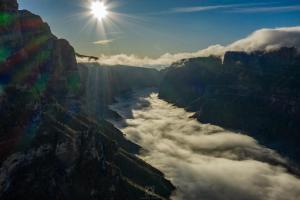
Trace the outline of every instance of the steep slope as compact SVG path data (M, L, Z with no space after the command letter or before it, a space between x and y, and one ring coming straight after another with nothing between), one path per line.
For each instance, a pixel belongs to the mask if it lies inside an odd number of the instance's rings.
M0 114L1 118L1 137L5 142L0 143L8 148L14 148L10 145L5 145L6 141L14 140L15 135L11 133L22 134L26 131L26 125L39 118L41 109L45 105L52 103L54 98L59 103L64 105L70 102L66 98L73 96L75 100L80 93L80 86L78 70L73 48L64 40L58 39L52 34L48 25L42 21L40 17L25 10L18 11L16 1L1 1L1 9L0 43L2 55L0 73L0 84L2 89ZM1 148L1 158L3 153L5 148Z
M112 117L114 116L107 106L113 103L115 98L120 95L123 95L135 89L150 87L158 87L162 76L160 72L154 69L144 68L140 67L122 66L104 66L97 63L79 63L79 69L81 78L85 87L84 100L86 102L84 105L84 109L88 114L92 116L96 116L97 118Z
M8 157L2 164L0 172L0 183L1 187L0 191L1 199L42 199L139 199L147 195L162 199L169 196L173 186L167 181L163 179L163 174L130 154L127 150L132 151L137 151L139 147L132 144L126 143L111 139L123 134L106 122L97 123L89 119L84 116L72 114L59 105L49 105L47 109L43 112L36 136L31 140L30 148L26 147L24 151L20 151ZM160 189L151 194L145 189L149 186L154 186Z
M174 188L170 182L164 179L163 174L136 157L131 153L137 153L140 147L123 138L123 134L106 121L95 121L82 113L80 96L85 93L81 85L74 50L66 40L58 39L52 34L48 25L38 16L24 10L19 12L17 2L13 0L0 0L0 113L0 199L139 199L147 197L161 199L167 199ZM155 191L149 190L149 186L155 186L159 190Z
M210 57L206 58L196 58L181 61L172 65L167 71L164 79L160 87L160 97L185 108L189 110L197 112L195 116L202 122L215 124L227 128L245 132L255 137L262 143L281 152L300 163L300 151L299 147L300 135L300 120L300 86L300 56L295 48L283 48L270 52L254 52L250 53L240 52L227 52L224 57L224 62L219 58Z

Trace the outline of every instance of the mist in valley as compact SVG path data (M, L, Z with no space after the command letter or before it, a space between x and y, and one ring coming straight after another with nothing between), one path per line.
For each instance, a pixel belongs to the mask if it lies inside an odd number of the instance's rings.
M209 200L207 199L257 200L261 199L268 200L293 200L300 196L300 179L288 172L286 166L289 166L289 162L272 150L260 145L256 140L246 135L225 130L219 127L208 124L202 124L190 117L194 114L170 104L165 101L158 98L158 94L152 89L137 91L131 95L118 99L118 103L111 106L111 109L115 110L123 117L123 121L114 121L114 124L125 133L128 139L142 146L144 150L140 154L141 158L163 172L166 176L177 187L177 191L173 194L173 199L187 199L196 200L200 199Z

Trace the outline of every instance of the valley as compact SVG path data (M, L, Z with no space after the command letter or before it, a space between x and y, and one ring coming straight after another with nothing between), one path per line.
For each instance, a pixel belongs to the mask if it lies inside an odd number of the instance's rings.
M117 102L110 107L122 116L124 120L119 120L112 122L121 130L126 134L126 138L140 145L142 149L139 157L160 170L174 183L177 188L177 192L173 195L173 199L187 199L194 200L201 199L206 200L213 199L217 200L222 199L227 199L238 200L242 199L251 200L273 200L292 199L300 194L300 180L297 175L290 174L289 169L293 168L292 164L274 151L263 146L253 138L238 132L233 132L214 125L199 123L196 119L190 118L195 114L186 111L158 98L157 90L153 89L148 89L144 90L138 90L122 98L118 98Z

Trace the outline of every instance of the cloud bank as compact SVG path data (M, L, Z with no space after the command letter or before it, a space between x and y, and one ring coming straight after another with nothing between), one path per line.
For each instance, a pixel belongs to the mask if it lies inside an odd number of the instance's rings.
M112 108L120 113L126 119L126 126L123 127L124 123L117 124L127 136L131 140L139 144L147 150L140 155L146 161L162 171L177 187L178 191L174 194L173 199L178 200L225 200L229 199L234 200L292 200L297 199L300 195L300 180L288 173L283 166L288 165L286 161L273 151L259 145L256 140L248 136L227 131L217 126L207 125L201 124L195 120L190 118L193 113L188 113L183 109L175 107L162 100L158 99L157 94L147 91L143 93L137 93L130 99L120 99L119 103L112 106Z
M257 50L273 50L282 47L296 47L300 49L300 25L295 27L287 27L271 29L260 29L254 32L248 36L244 38L234 42L226 46L220 45L219 44L210 46L208 48L200 50L196 52L186 52L173 54L169 53L164 54L157 58L143 57L139 57L135 55L117 54L119 55L99 55L99 63L107 65L124 65L145 67L162 68L166 67L177 61L187 58L202 57L212 55L219 56L223 56L226 51L244 51L249 52ZM79 62L89 62L85 59L78 59Z

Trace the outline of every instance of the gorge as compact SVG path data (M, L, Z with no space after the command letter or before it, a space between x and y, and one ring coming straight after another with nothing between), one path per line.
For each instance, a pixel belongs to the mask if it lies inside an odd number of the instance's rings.
M294 200L300 196L300 144L300 59L299 48L292 46L280 46L269 50L237 51L226 51L223 56L192 57L179 60L161 70L125 65L104 65L98 57L79 54L67 40L56 37L51 31L49 26L41 17L26 10L19 10L17 0L0 0L0 199L65 200L72 199L137 200L142 199L211 200ZM88 58L86 62L78 62L84 58Z
M123 131L130 140L142 146L145 149L141 153L140 157L163 172L174 183L178 191L174 194L173 199L208 200L213 199L217 200L226 199L238 200L242 199L249 200L271 200L294 199L300 195L300 179L289 172L290 163L274 151L259 144L255 139L243 134L226 130L220 127L208 124L201 124L195 119L191 118L194 113L188 112L171 104L159 98L156 90L150 89L145 90L139 90L124 98L119 98L117 103L113 104L111 108L123 116L123 120L114 121L114 124Z

